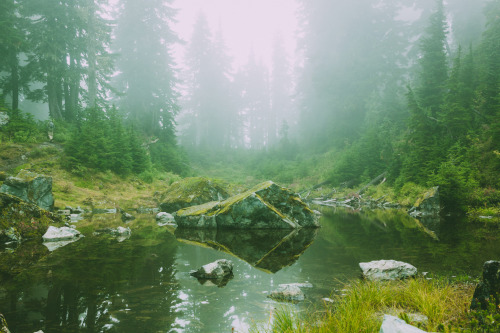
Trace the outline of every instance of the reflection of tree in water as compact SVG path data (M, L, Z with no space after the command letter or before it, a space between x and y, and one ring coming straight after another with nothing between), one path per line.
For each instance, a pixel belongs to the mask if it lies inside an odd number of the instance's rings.
M49 332L99 332L104 330L114 332L147 332L168 331L175 319L174 306L178 303L177 296L178 283L175 279L175 264L176 242L170 235L162 234L156 239L132 239L119 243L114 239L103 237L95 238L89 237L57 250L30 270L18 275L7 290L17 290L8 292L10 301L0 307L0 311L9 316L9 326L13 332L32 332L39 329ZM40 328L40 322L43 318L45 323ZM0 293L0 302L5 303L2 298Z

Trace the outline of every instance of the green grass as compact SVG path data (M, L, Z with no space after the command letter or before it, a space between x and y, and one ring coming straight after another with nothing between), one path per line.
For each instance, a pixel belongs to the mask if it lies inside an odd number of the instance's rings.
M276 310L270 332L378 332L382 322L383 314L391 314L407 320L411 324L429 332L446 332L449 327L456 327L465 321L473 290L472 286L468 284L452 284L443 280L428 280L424 278L419 278L402 281L384 282L354 281L345 287L346 291L344 295L338 295L333 297L335 301L332 305L325 305L324 309L312 312L300 318L288 308ZM413 315L417 313L428 317L427 322L412 322Z

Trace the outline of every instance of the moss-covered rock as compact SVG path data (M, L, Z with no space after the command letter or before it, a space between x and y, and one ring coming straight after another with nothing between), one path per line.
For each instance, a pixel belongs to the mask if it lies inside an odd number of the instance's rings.
M172 184L160 197L161 202L160 207L160 211L171 213L183 208L191 206L198 205L213 201L218 201L223 200L229 197L229 194L220 186L212 181L205 178L197 177L188 177Z
M22 239L41 238L43 234L47 231L49 224L59 224L63 223L62 217L58 216L31 203L28 203L15 196L0 192L0 241L7 236L5 234L13 232ZM8 237L10 239L4 239L4 240L12 240L12 237Z
M271 229L286 229L306 227L319 227L316 215L301 199L290 191L277 185L271 181L266 181L247 191L229 198L221 202L214 202L179 210L176 214L176 221L179 227L198 228Z
M441 210L439 195L439 187L433 187L425 193L416 201L414 205L409 211L410 215L414 217L438 217Z
M18 197L27 202L35 204L46 210L52 210L54 203L54 199L52 193L52 177L44 176L25 170L21 170L16 177L7 177L0 188L0 192L7 193Z

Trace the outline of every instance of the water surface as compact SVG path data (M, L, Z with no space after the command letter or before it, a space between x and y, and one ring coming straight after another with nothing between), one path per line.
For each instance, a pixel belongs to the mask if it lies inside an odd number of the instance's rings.
M33 332L41 329L47 332L227 332L236 331L245 332L256 323L267 323L273 311L279 304L267 298L267 294L283 283L307 282L313 284L313 288L304 288L307 301L293 306L300 311L323 304L322 298L327 297L346 280L360 277L359 262L383 259L394 259L411 263L421 271L450 275L465 274L479 276L483 261L500 258L498 243L498 229L473 226L457 219L448 219L430 229L399 211L375 211L364 213L351 212L339 209L324 209L319 230L282 231L210 231L182 230L170 231L155 225L153 216L141 216L141 224L150 226L132 230L130 239L121 240L105 235L93 236L90 232L85 238L49 253L45 246L38 242L25 243L14 252L4 251L0 255L0 312L6 316L11 331L16 333ZM234 266L234 277L218 286L210 281L200 281L189 275L189 271L220 258L233 260Z

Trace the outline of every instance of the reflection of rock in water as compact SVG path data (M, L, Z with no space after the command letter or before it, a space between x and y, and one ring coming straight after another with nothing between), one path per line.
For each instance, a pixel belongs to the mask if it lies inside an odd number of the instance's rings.
M253 266L262 270L274 273L285 267L293 264L314 240L317 234L317 229L304 228L292 231L280 229L272 230L218 230L186 229L178 228L175 232L175 236L179 241L190 242L194 242L195 245L206 246L228 253L249 263Z

